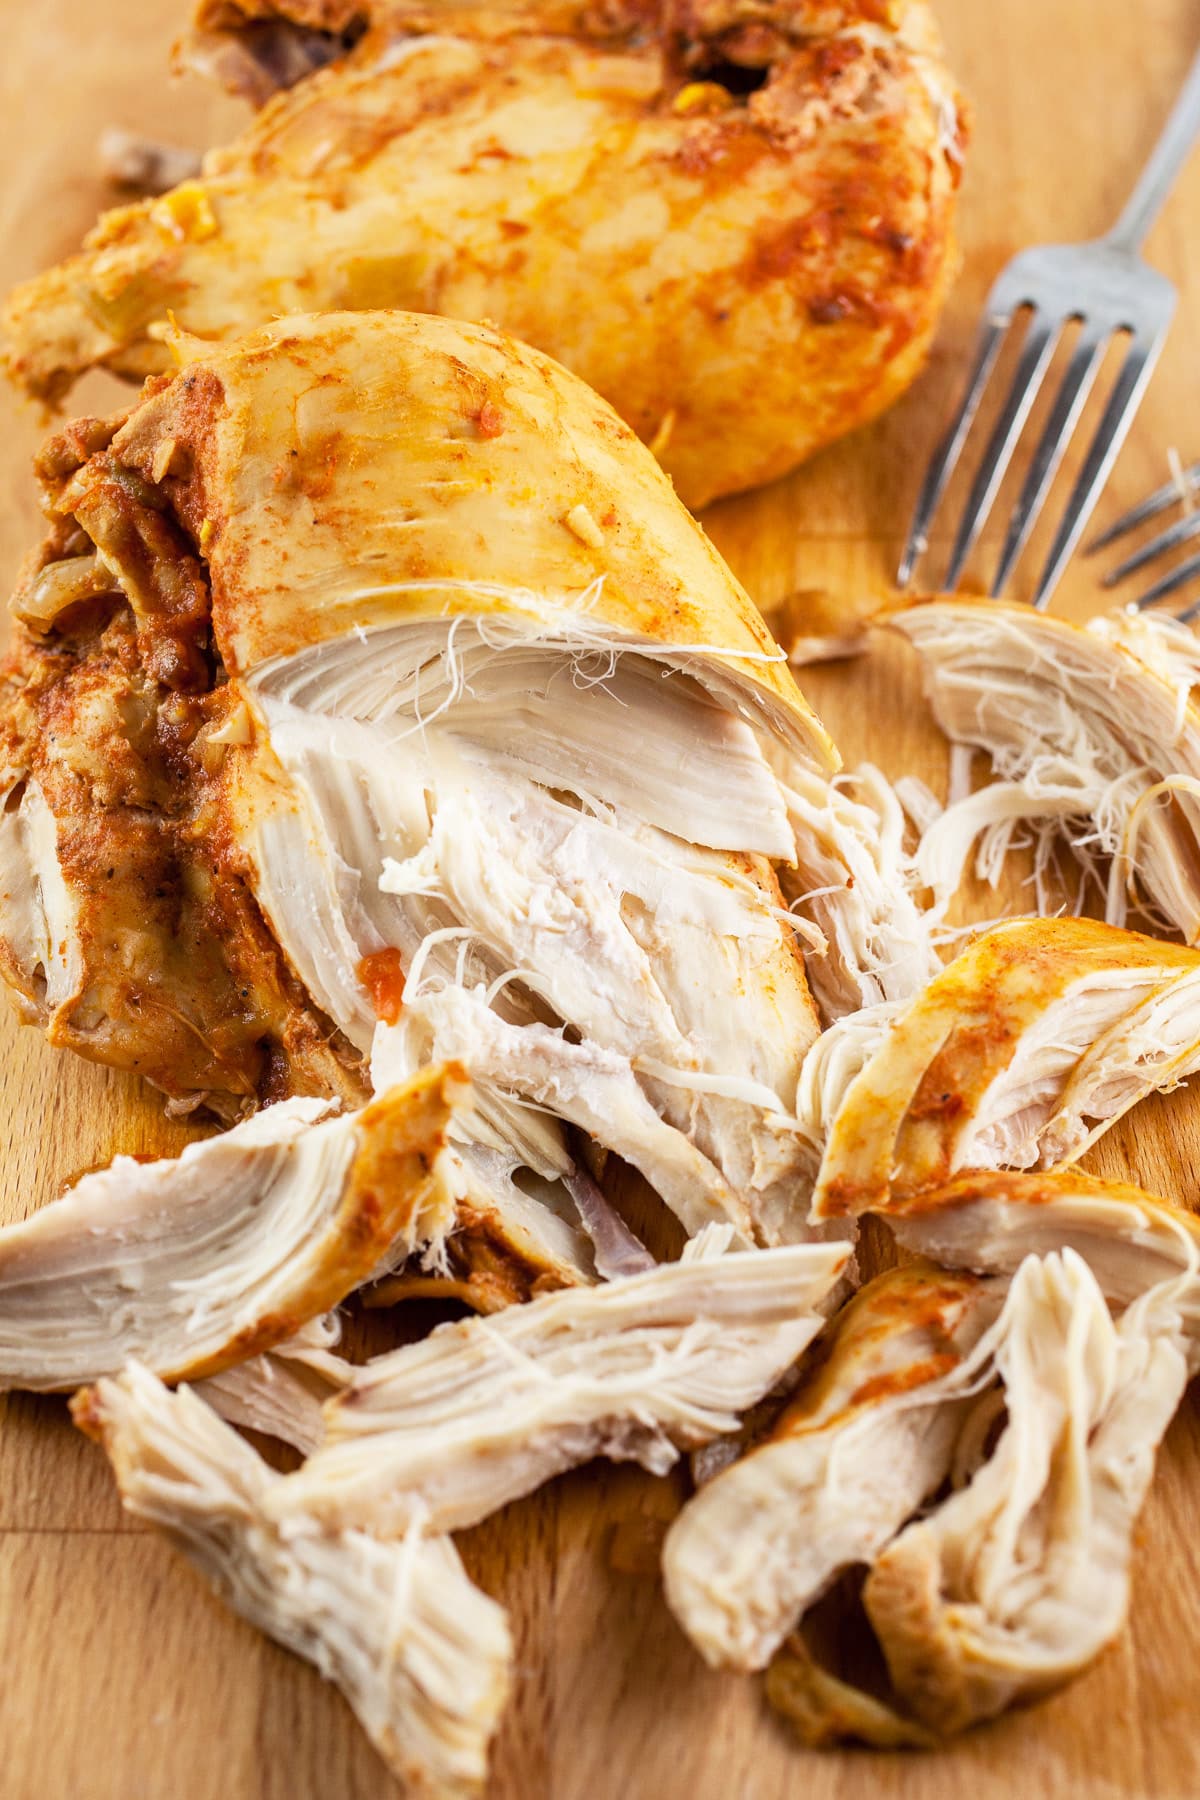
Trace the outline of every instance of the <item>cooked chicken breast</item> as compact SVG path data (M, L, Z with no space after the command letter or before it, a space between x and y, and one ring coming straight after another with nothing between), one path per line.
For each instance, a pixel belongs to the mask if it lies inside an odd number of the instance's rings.
M326 14L302 0L243 5L203 5L202 35L258 96L289 82L231 147L210 153L201 175L160 198L105 214L79 255L16 290L4 315L10 373L31 393L57 400L83 370L98 364L135 377L171 367L155 327L169 315L206 340L229 339L284 313L391 307L496 322L576 370L655 448L689 506L771 479L891 404L919 371L956 261L951 223L966 134L925 0L813 7L799 0L754 5L535 5L505 9L376 0Z
M763 1669L799 1620L844 1568L870 1561L948 1476L976 1369L967 1356L1002 1307L1005 1283L950 1274L924 1263L880 1275L840 1312L822 1360L802 1383L764 1441L702 1486L674 1521L663 1548L666 1599L684 1630L711 1666Z
M969 1266L1006 1269L974 1294L928 1264L880 1278L849 1303L834 1328L827 1363L809 1378L772 1439L703 1489L681 1514L667 1545L668 1591L705 1654L761 1663L801 1608L850 1560L868 1565L861 1600L891 1678L864 1690L840 1668L837 1626L812 1618L779 1655L768 1677L767 1695L812 1746L855 1737L879 1747L928 1744L1064 1683L1086 1666L1119 1631L1126 1611L1134 1527L1153 1472L1155 1452L1187 1383L1185 1343L1195 1313L1199 1265L1193 1241L1186 1267L1142 1247L1149 1234L1130 1225L1122 1240L1072 1228L1068 1205L1062 1241L1101 1246L1099 1279L1073 1248L1009 1258L967 1256ZM959 1250L975 1236L995 1237L984 1207L959 1215ZM1101 1290L1107 1280L1129 1302L1114 1320ZM981 1176L1003 1205L1007 1185L1034 1177ZM742 1583L728 1580L740 1549ZM1145 1197L1144 1226L1158 1205Z
M748 1242L804 1236L803 1149L792 1109L801 1059L818 1028L795 933L783 909L774 865L797 857L796 834L772 760L827 773L833 752L760 619L643 447L596 396L548 360L486 329L409 315L361 313L286 321L225 350L181 341L181 373L152 386L124 424L83 422L52 442L40 464L53 528L15 603L25 623L2 720L7 810L0 814L0 938L8 974L55 1041L144 1072L172 1094L202 1095L227 1112L282 1092L362 1094L462 1054L475 1080L470 1118L457 1134L464 1192L483 1186L512 1217L518 1168L534 1176L534 1206L558 1193L568 1226L579 1222L561 1184L573 1165L561 1125L577 1125L632 1161L693 1229L726 1218Z
M802 1065L797 1090L795 1109L805 1161L805 1177L810 1193L814 1193L831 1130L852 1085L885 1041L891 1024L903 1011L902 1003L884 1002L843 1015L825 1030L807 1052Z
M1153 1089L1175 1086L1200 1064L1200 952L1087 920L1013 921L984 934L937 976L908 1008L889 1018L869 1013L854 1041L875 1047L846 1087L827 1134L813 1208L814 1219L888 1208L894 1197L939 1183L960 1169L1019 1169L1061 1163L1079 1157L1117 1118Z
M191 1384L193 1391L223 1419L229 1423L288 1444L306 1456L316 1449L324 1435L323 1403L352 1378L354 1365L345 1362L332 1379L328 1370L314 1371L287 1354L287 1343L273 1352L260 1355Z
M1087 1175L1074 1167L1033 1173L963 1174L948 1183L892 1202L885 1219L899 1243L949 1268L1013 1275L1026 1257L1069 1247L1085 1260L1110 1303L1124 1308L1153 1286L1171 1287L1191 1359L1200 1358L1200 1296L1195 1287L1200 1264L1200 1219L1188 1209L1150 1195L1133 1185Z
M938 916L924 904L920 879L906 844L907 823L897 794L883 773L869 763L832 781L785 763L780 777L796 842L795 863L780 870L781 888L793 911L817 927L825 946L807 959L813 992L826 1024L888 1001L910 1000L943 966L933 936Z
M1153 1474L1156 1451L1186 1386L1187 1370L1171 1308L1148 1294L1114 1323L1088 1266L1070 1250L1023 1263L1013 1281L995 1365L1004 1385L1005 1425L994 1449L966 1484L883 1549L867 1578L863 1599L898 1694L921 1722L945 1735L1062 1685L1095 1658L1119 1632L1127 1612L1134 1526Z
M926 831L917 856L918 872L942 905L952 896L977 843L976 872L995 881L1014 837L1035 837L1039 909L1051 913L1076 904L1090 882L1106 897L1106 917L1116 925L1137 914L1194 942L1200 934L1200 716L1192 698L1200 675L1200 650L1190 629L1156 615L1118 613L1080 626L1017 606L970 600L937 600L890 615L889 623L911 641L922 657L928 694L939 724L952 740L989 753L995 779L951 806ZM1078 888L1051 879L1051 860L1060 845L1071 853L1081 872Z
M428 1338L368 1362L326 1406L324 1440L305 1465L275 1490L269 1504L280 1523L315 1516L331 1527L358 1523L378 1532L455 1529L477 1522L566 1469L598 1457L636 1461L657 1475L670 1470L680 1455L736 1428L741 1415L772 1389L818 1333L850 1254L844 1245L810 1244L682 1261L603 1285L544 1296L494 1317L438 1327Z
M446 1800L483 1791L489 1745L509 1692L513 1646L505 1613L470 1582L451 1540L413 1535L387 1544L359 1531L279 1530L263 1509L280 1478L187 1387L172 1395L149 1371L133 1363L119 1376L82 1391L72 1403L77 1424L105 1445L127 1510L161 1528L237 1612L335 1682L406 1793Z
M384 1268L418 1255L434 1263L457 1226L453 1172L441 1168L453 1105L466 1090L460 1074L436 1068L383 1095L358 1113L329 1118L330 1104L310 1099L282 1102L220 1136L191 1145L178 1160L141 1161L120 1156L109 1168L84 1176L64 1197L0 1232L0 1387L61 1391L118 1371L130 1358L144 1362L168 1379L210 1374L272 1348ZM544 1287L591 1279L586 1270L557 1262L550 1243L544 1249Z

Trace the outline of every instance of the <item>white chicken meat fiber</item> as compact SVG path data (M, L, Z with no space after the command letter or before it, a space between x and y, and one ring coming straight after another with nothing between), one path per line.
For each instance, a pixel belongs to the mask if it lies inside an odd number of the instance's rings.
M794 853L785 799L747 723L722 710L691 676L613 646L598 668L596 646L532 643L512 629L463 619L348 637L259 669L251 680L271 749L289 778L289 801L257 815L251 829L260 900L285 953L321 1006L363 1050L376 1023L357 971L363 957L392 946L404 961L406 1010L460 988L481 989L518 1049L536 1027L539 1066L561 1059L563 1083L581 1091L579 1105L562 1113L637 1163L636 1147L610 1121L603 1081L590 1093L577 1050L601 1052L668 1131L686 1138L717 1173L709 1188L760 1240L804 1233L802 1207L785 1204L803 1155L788 1124L802 1054L817 1026L774 876L760 853ZM522 1155L512 1140L522 1100L556 1112L544 1079L531 1080L521 1053L494 1070L469 1057L494 1146Z
M76 923L79 902L64 880L58 854L56 821L37 780L18 781L9 770L0 805L0 937L19 966L34 972L48 1008L53 1009L74 997L81 981L82 965Z
M886 1039L890 1026L904 1011L903 1001L884 1002L847 1014L830 1025L811 1046L803 1059L794 1110L809 1158L814 1186L829 1135L848 1091Z
M188 1384L225 1421L290 1445L306 1456L315 1448L324 1434L323 1403L351 1380L355 1366L337 1353L342 1336L341 1314L334 1312L309 1320L300 1330L271 1350Z
M622 642L597 630L588 642L585 603L580 601L577 632L569 639L514 620L460 618L446 626L430 623L378 628L337 646L336 670L330 671L330 646L300 653L257 671L256 687L299 710L368 720L394 745L419 737L452 714L455 736L494 756L500 765L546 787L604 794L608 802L668 831L710 848L748 850L787 860L792 852L786 809L751 726L681 670L654 660L656 646ZM687 661L673 650L670 662Z
M733 1223L745 1244L755 1235L751 1215L714 1166L688 1137L665 1121L650 1102L626 1058L590 1043L571 1044L560 1030L536 1023L520 1026L504 1019L488 1004L487 990L446 987L419 995L406 1005L401 1025L379 1028L372 1066L376 1082L450 1053L469 1058L476 1079L497 1091L516 1090L527 1105L541 1106L602 1140L616 1139L624 1156L647 1177L690 1234L719 1218ZM789 1226L794 1197L789 1188L783 1197Z
M194 1391L226 1422L288 1444L307 1457L318 1446L324 1435L323 1403L336 1390L333 1385L306 1378L287 1357L270 1353L249 1360L194 1383ZM347 1365L347 1380L353 1366Z
M1190 943L1200 934L1200 714L1191 701L1200 664L1193 635L1173 620L1121 613L1079 627L1015 605L939 600L890 615L889 624L912 641L924 664L926 688L939 724L952 741L988 752L996 779L948 807L924 834L916 856L917 871L943 909L956 891L974 849L977 874L996 883L1012 846L1033 843L1037 908L1044 913L1079 903L1090 882L1104 894L1108 921L1119 925L1133 912L1178 932ZM1080 886L1071 893L1052 877L1055 849L1068 849L1080 869Z
M919 891L925 880L906 844L907 820L898 792L880 770L869 764L830 780L798 767L794 761L775 754L795 844L794 865L780 869L781 886L794 911L818 928L824 944L806 954L809 979L826 1024L882 1002L910 999L941 967L935 933L938 917L926 908Z
M392 1543L355 1531L282 1530L267 1516L266 1501L282 1479L187 1387L173 1394L145 1369L133 1363L117 1378L106 1379L75 1399L76 1420L105 1444L127 1510L161 1528L235 1611L337 1684L390 1769L414 1792L448 1799L482 1791L489 1747L510 1687L512 1644L506 1614L472 1584L450 1539L411 1535Z
M814 1338L849 1257L845 1245L808 1244L765 1251L722 1254L676 1263L596 1287L565 1290L487 1318L440 1327L423 1340L365 1364L347 1389L327 1405L325 1438L314 1456L275 1491L269 1504L276 1519L317 1516L331 1527L368 1522L375 1531L402 1531L421 1520L432 1530L451 1530L477 1522L566 1469L601 1455L665 1474L681 1454L735 1428L742 1413L768 1392Z
M355 1151L356 1129L353 1117L322 1120L332 1110L326 1101L298 1099L280 1103L216 1139L187 1148L179 1159L143 1163L119 1156L109 1168L86 1176L65 1197L0 1233L0 1386L65 1389L117 1370L133 1355L168 1373L202 1365L255 1323L296 1282L293 1260L326 1223L331 1201L339 1202Z

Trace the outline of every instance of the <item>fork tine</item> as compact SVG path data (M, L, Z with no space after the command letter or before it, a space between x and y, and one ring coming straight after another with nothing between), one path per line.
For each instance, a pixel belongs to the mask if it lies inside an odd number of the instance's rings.
M1037 521L1091 388L1108 338L1108 330L1085 323L1071 355L1014 510L991 588L991 596L998 598L1021 555Z
M1134 336L1067 506L1031 603L1038 610L1045 608L1087 522L1131 424L1165 338L1165 324L1148 339Z
M957 464L960 453L1011 319L1011 314L988 317L980 331L972 372L956 417L941 441L927 470L914 512L907 541L897 573L896 584L901 589L907 587L917 562L927 546L929 526L945 487Z
M1140 610L1150 607L1183 585L1195 575L1200 574L1200 552L1187 558L1171 570L1135 601L1134 605ZM1194 606L1189 608L1179 615L1181 620L1186 621L1195 616L1200 609L1200 601Z
M1061 321L1046 322L1035 310L1032 314L1009 392L976 474L954 544L944 584L947 590L954 590L972 548L989 515L1019 437L1040 388L1061 330Z
M1147 563L1200 533L1200 511L1184 516L1143 545L1105 575L1102 581L1102 587L1110 588Z
M1173 480L1166 483L1119 517L1116 521L1089 542L1082 554L1090 555L1103 548L1121 536L1180 501L1184 497L1179 482ZM1191 490L1200 489L1200 460L1182 472L1182 480Z

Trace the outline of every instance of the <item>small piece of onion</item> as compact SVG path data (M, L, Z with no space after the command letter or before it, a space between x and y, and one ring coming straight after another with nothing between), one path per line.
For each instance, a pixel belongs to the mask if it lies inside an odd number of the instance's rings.
M253 735L252 719L248 708L243 700L234 706L220 726L209 732L207 741L212 744L243 746L251 742Z
M95 553L76 556L50 563L38 573L31 586L17 591L9 605L15 617L35 631L46 632L64 610L81 600L114 591L115 583L110 572Z

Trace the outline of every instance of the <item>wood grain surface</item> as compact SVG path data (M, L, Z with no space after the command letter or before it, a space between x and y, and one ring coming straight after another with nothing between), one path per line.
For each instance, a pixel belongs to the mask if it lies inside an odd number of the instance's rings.
M1173 1427L1141 1528L1132 1618L1120 1641L1073 1688L1031 1711L1009 1717L937 1756L805 1753L767 1711L757 1682L707 1672L669 1619L654 1576L654 1549L680 1489L627 1470L593 1467L562 1480L465 1537L473 1574L511 1610L518 1643L517 1692L496 1750L492 1794L502 1800L839 1800L870 1792L884 1800L989 1800L1002 1795L1190 1800L1200 1788L1200 1584L1200 1430L1192 1396ZM356 1800L398 1792L334 1689L226 1612L162 1540L123 1519L101 1453L74 1433L60 1401L0 1399L0 1798L11 1800ZM990 279L1013 251L1031 241L1092 235L1107 225L1152 141L1200 32L1195 0L940 1L952 62L973 102L976 130L961 207L964 270L928 373L894 413L773 488L714 508L705 523L764 608L795 588L827 588L857 607L885 597L921 469L935 439ZM185 0L42 0L33 8L2 0L0 276L5 285L70 249L109 199L94 167L98 131L115 123L200 147L235 129L242 109L193 81L168 86L164 66ZM1 1218L19 1218L55 1194L72 1174L121 1150L175 1152L187 1135L135 1081L56 1056L0 1009ZM1200 457L1200 158L1196 159L1149 242L1149 257L1179 285L1182 303L1167 350L1102 507L1108 516L1163 479L1167 446ZM946 757L901 648L883 646L867 661L809 672L804 682L847 754L942 782ZM1095 1164L1191 1202L1200 1145L1200 1092L1148 1103L1107 1137ZM5 395L0 443L0 552L5 588L38 527L27 463L40 421ZM1099 605L1094 566L1076 561L1055 605L1079 614ZM83 386L82 407L110 405L116 385L98 377ZM980 552L995 557L1009 489Z

